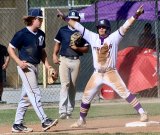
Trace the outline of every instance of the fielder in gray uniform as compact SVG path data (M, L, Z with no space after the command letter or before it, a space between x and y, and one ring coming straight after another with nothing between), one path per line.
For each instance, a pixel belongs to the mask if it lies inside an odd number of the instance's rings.
M77 30L68 25L67 25L60 28L54 40L55 40L55 43L53 51L53 61L55 64L59 64L59 73L61 85L60 95L59 108L60 119L69 119L71 116L75 106L76 87L76 83L78 76L78 75L80 68L80 57L83 56L83 53L87 53L89 49L88 43L82 37L81 39L80 46L78 47L74 45L70 45L71 43L71 38L74 34L78 32ZM80 21L80 17L78 11L74 10L70 10L68 14L68 16L69 18L78 22Z
M42 130L45 131L54 126L58 123L57 119L53 120L47 117L42 107L40 90L38 86L37 75L37 66L40 62L41 61L44 63L46 68L48 69L51 67L48 62L46 52L44 48L45 48L45 33L41 30L39 29L41 26L43 20L42 11L43 10L37 9L33 9L29 11L29 15L24 17L23 18L24 22L26 25L26 27L17 32L12 39L8 47L8 51L10 55L17 64L18 73L20 76L22 80L22 92L20 101L16 112L15 121L12 127L12 132L32 132L33 130L32 128L28 128L25 126L23 124L24 117L26 112L29 105L32 104L33 107L42 124ZM19 58L15 53L15 49L17 49L19 54Z

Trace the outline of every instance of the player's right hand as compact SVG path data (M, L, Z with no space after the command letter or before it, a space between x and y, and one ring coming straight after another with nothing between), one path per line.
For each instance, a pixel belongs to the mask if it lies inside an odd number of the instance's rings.
M136 12L137 15L139 16L144 13L144 10L143 5L141 5Z
M28 66L27 61L20 61L18 64L18 65L21 69L25 69L29 67Z
M69 46L74 50L77 50L79 48L75 45L71 45L73 46Z
M58 8L57 10L58 14L57 12L57 17L59 17L64 20L66 19L66 17L64 13L62 13Z
M60 64L60 61L58 57L57 56L53 56L53 60L54 64Z

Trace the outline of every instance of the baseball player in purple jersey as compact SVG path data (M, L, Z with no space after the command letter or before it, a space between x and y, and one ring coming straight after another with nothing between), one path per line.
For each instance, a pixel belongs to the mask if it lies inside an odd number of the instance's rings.
M16 113L15 119L14 123L12 127L12 132L32 132L33 130L32 128L28 128L25 126L23 124L24 117L26 112L29 105L32 104L33 107L42 124L42 130L45 131L52 127L56 125L58 121L57 119L53 120L47 117L42 107L40 90L38 86L37 73L37 66L40 62L41 61L44 63L46 68L48 69L51 67L48 62L46 52L44 48L45 48L45 33L41 30L39 29L41 26L43 20L42 11L43 10L37 9L32 9L30 10L29 11L29 15L24 17L24 22L26 25L26 27L16 33L12 39L8 47L8 51L10 55L17 64L18 73L20 76L22 80L22 90L21 99L20 99ZM17 49L19 54L19 58L15 53L15 49Z
M119 95L121 97L131 104L140 115L140 122L144 122L148 121L148 117L146 112L143 109L141 105L137 99L127 88L116 69L116 63L118 48L118 46L120 42L128 30L134 23L139 16L144 13L143 6L141 6L137 11L134 16L133 16L126 21L119 29L112 33L109 32L111 32L111 28L110 23L109 21L105 19L99 20L97 27L98 34L90 31L82 26L81 24L70 19L66 17L63 13L58 10L58 15L70 25L85 35L82 37L87 40L91 46L92 49L93 59L94 68L95 70L87 84L83 94L81 106L80 111L80 117L77 122L76 122L70 126L73 128L81 127L85 126L86 122L86 117L90 107L91 102L94 97L103 84L105 84L109 86L116 91Z

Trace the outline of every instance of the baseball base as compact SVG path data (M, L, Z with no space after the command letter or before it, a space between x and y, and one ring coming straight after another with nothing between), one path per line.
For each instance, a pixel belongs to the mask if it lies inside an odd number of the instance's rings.
M160 122L156 121L151 121L145 122L135 121L137 122L133 122L127 123L126 122L125 127L141 127L154 126L160 126Z

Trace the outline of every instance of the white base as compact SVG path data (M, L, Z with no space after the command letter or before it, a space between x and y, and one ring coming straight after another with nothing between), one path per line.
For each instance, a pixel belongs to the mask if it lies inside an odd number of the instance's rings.
M156 121L140 122L138 121L134 122L127 123L126 122L125 127L141 127L154 126L160 126L160 122Z

